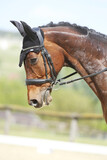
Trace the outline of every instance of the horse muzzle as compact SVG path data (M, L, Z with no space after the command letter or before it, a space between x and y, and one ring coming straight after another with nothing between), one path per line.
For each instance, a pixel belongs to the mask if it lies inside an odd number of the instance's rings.
M49 105L52 100L52 98L50 94L52 92L50 90L46 90L42 91L38 94L33 94L35 93L31 94L31 91L29 97L29 103L28 101L29 105L31 105L35 107L35 108L39 108L45 105Z

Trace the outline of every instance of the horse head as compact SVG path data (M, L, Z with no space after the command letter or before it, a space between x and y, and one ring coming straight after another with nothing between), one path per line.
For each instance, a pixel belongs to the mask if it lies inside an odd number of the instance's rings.
M23 45L20 56L19 66L21 67L23 62L24 62L24 65L26 73L26 82L28 94L28 103L33 106L37 108L41 107L44 105L48 105L52 100L51 93L53 84L55 83L56 77L61 68L63 64L64 60L62 56L60 50L55 44L51 44L51 42L44 42L44 33L43 33L42 29L38 28L32 28L27 24L26 23L21 21L21 23L20 23L16 21L11 21L17 28L22 36L23 36ZM55 58L53 58L54 54L54 51L55 53L57 49L57 53L59 53L56 58L59 59L63 59L59 62L58 66L57 64L58 62L55 61ZM48 47L49 53L48 52L46 48L44 47L44 43Z

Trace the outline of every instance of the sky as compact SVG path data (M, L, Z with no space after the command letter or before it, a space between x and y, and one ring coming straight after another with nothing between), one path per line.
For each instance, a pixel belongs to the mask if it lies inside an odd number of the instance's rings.
M27 23L32 27L36 27L41 25L45 25L52 21L55 23L57 23L61 21L70 22L71 24L76 23L77 25L84 26L90 28L107 35L107 0L27 0L0 0L0 30L15 31L17 31L15 27L10 23L10 20L14 20L19 21L21 20L26 22Z

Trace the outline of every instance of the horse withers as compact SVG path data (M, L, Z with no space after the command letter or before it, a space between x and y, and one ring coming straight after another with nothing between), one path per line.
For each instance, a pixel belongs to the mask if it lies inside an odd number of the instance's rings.
M38 28L32 28L24 22L11 21L17 28L23 37L23 47L21 51L20 57L20 61L19 66L21 66L23 62L25 67L26 73L26 81L28 92L28 103L33 106L38 108L43 106L44 104L47 105L51 102L52 98L50 94L52 90L53 85L57 84L57 83L63 84L63 82L61 83L60 82L63 78L59 80L56 80L58 74L63 66L67 66L72 68L84 78L87 83L98 97L102 105L104 116L107 123L107 64L107 36L104 35L93 30L88 29L87 27L83 27L75 25L71 25L70 23L61 22L57 24L51 23L45 26L42 26ZM64 82L65 84L70 82Z

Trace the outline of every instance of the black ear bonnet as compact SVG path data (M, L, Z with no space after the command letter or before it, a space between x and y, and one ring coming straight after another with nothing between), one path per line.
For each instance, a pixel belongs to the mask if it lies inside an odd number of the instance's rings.
M38 27L39 28L32 28L26 24L27 23L21 21L21 23L20 23L16 21L11 21L11 23L15 25L19 31L22 36L23 36L23 45L20 55L19 65L21 68L22 64L26 58L26 57L29 52L33 52L38 53L40 52L44 45L44 34L42 30Z
M44 35L43 31L39 28L33 28L32 30L34 34L33 38L31 37L28 36L30 35L26 35L23 40L23 49L26 48L33 46L37 46L36 45L38 46L43 44L44 39Z

